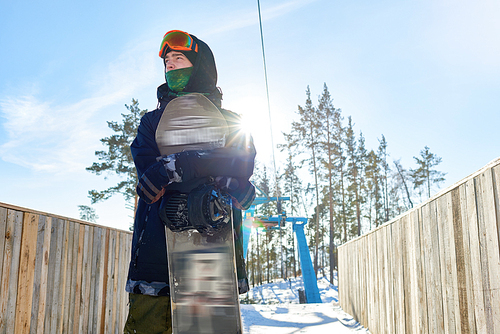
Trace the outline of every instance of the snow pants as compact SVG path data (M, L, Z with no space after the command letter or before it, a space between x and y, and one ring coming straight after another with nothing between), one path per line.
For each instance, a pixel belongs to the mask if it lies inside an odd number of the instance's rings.
M129 294L129 314L124 329L124 334L171 334L172 332L171 310L170 297L168 296L153 296L137 294Z

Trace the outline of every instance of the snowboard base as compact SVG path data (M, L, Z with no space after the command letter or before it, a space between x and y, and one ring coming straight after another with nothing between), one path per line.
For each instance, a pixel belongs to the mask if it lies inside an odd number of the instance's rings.
M234 250L233 229L231 220L224 228L213 235L203 234L194 229L177 232L173 232L166 227L167 252L169 268L173 334L206 334L225 333L229 334L242 333Z

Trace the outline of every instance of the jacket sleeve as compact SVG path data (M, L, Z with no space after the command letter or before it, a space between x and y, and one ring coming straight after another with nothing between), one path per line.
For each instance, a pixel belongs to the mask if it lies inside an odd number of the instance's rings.
M256 194L255 188L253 184L246 179L241 181L240 179L238 188L233 190L229 190L229 194L232 196L234 203L233 205L237 208L243 210L247 210L252 204L255 198Z
M157 146L155 138L156 127L153 121L153 112L145 114L142 118L138 128L136 137L131 145L131 151L138 175L138 177L141 177L147 169L157 162L156 158L161 155Z
M154 112L150 112L145 114L142 118L138 128L136 137L131 145L131 151L136 168L139 180L136 190L140 198L149 204L158 200L164 192L163 187L170 183L170 179L164 167L164 163L156 160L160 155L156 142L155 137L156 126L154 124Z

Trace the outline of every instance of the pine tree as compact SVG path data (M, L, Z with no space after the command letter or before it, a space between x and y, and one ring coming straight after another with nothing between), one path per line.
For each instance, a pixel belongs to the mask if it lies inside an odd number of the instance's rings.
M429 147L425 146L423 150L420 151L420 157L413 157L418 165L418 169L412 169L411 173L413 180L415 190L416 188L425 187L429 199L431 195L431 186L436 183L439 187L439 183L444 182L446 173L441 172L433 169L432 168L440 164L442 160L442 158L435 155L436 154L431 153Z
M137 205L137 195L135 189L138 179L130 148L132 142L136 136L141 117L148 111L146 110L140 110L138 101L132 98L132 105L124 105L129 111L129 113L122 113L122 122L108 121L108 126L116 133L108 137L102 138L100 141L107 147L107 151L96 151L95 154L100 162L94 162L87 170L100 176L102 173L115 174L124 179L116 185L102 191L90 190L89 195L92 204L108 199L114 194L119 193L123 195L125 200L129 202L134 199L133 209L134 213Z
M364 196L366 189L365 171L367 163L367 151L365 145L365 139L361 131L358 140L357 153L356 155L357 159L356 166L357 164L359 179L358 177L359 203L359 212L356 210L358 225L358 236L361 235L362 230L361 221L362 216L363 218L362 209L362 205L366 203L366 197Z
M349 183L348 190L350 193L352 198L351 203L353 203L355 207L356 231L356 235L361 236L361 207L363 200L361 193L363 185L361 176L364 166L364 161L366 153L366 149L364 147L364 139L361 134L359 146L356 141L351 115L348 118L348 124L346 132L346 141L347 155L349 159L349 162L347 166L347 175Z
M315 241L319 240L319 204L320 200L319 195L319 181L318 176L319 172L318 159L318 139L321 133L321 123L319 122L317 113L312 104L309 87L307 87L306 94L306 103L304 107L298 106L298 113L300 117L299 122L292 122L292 133L299 139L299 143L305 148L309 155L309 159L308 159L314 178L314 186L316 197L316 202ZM317 275L318 263L318 246L317 242L314 246L314 270Z
M401 164L400 159L398 160L394 160L394 164L396 168L397 173L399 180L399 182L403 185L406 196L409 206L409 208L413 208L413 203L411 199L410 188L409 190L408 184L410 176L407 170L405 170Z
M265 270L265 277L268 284L275 275L273 263L276 262L277 257L276 250L276 240L273 233L268 227L260 231L257 231L257 236L260 238L260 242L264 242L265 253L260 256L258 270L262 269L260 263L266 263L263 267ZM267 168L265 165L261 168L257 166L254 174L255 184L266 196L273 196L272 190L273 186L268 176ZM257 214L268 217L276 213L276 202L271 202L260 205L256 211ZM257 251L259 255L259 250L257 250Z
M376 228L383 222L383 218L384 214L381 210L383 209L381 186L382 182L381 181L382 175L381 177L380 161L379 157L372 149L367 155L367 163L365 171L366 184L367 188L366 187L369 199L369 206L368 211L366 216L369 220L371 229L372 225L372 221L374 224Z
M290 208L290 212L293 217L298 211L298 207L300 203L300 196L302 192L302 187L300 179L297 174L298 171L301 167L296 160L298 155L298 147L299 149L298 141L292 134L284 134L286 144L279 144L278 146L281 152L285 151L287 155L286 162L286 166L282 175L281 178L284 182L283 189L285 194L289 195L290 200L287 204Z
M91 222L95 223L99 217L98 216L95 211L95 209L89 206L84 205L80 205L78 206L80 213L80 219L90 222Z
M333 136L336 142L335 147L335 170L338 180L336 187L340 209L338 216L342 227L343 234L342 241L347 243L348 237L349 212L350 210L346 192L347 188L347 176L346 169L347 159L345 145L345 138L346 130L343 124L343 119L340 109L336 109L333 125Z
M323 132L321 146L324 156L321 160L325 169L326 178L328 183L326 187L326 194L323 198L328 200L329 224L329 247L330 281L333 281L333 271L334 265L333 260L334 238L335 233L334 222L335 214L336 216L334 205L334 185L335 161L338 155L338 148L341 144L342 138L335 138L334 134L335 130L334 127L340 117L340 111L334 108L334 106L327 86L325 82L323 92L319 100L318 109L319 116L323 124L324 130Z
M382 137L379 141L378 155L382 174L381 181L382 182L381 187L383 194L383 202L385 218L385 222L388 221L390 217L389 212L390 211L389 196L388 176L390 171L389 165L387 162L387 143L383 134Z

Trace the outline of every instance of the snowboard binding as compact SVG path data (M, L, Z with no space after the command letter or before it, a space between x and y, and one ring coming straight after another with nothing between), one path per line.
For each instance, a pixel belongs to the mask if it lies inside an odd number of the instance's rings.
M174 232L184 231L190 229L195 229L204 234L212 236L223 229L231 219L231 198L227 193L220 190L212 184L205 184L193 190L189 194L181 193L177 193L171 196L162 203L160 210L160 216L165 225Z

